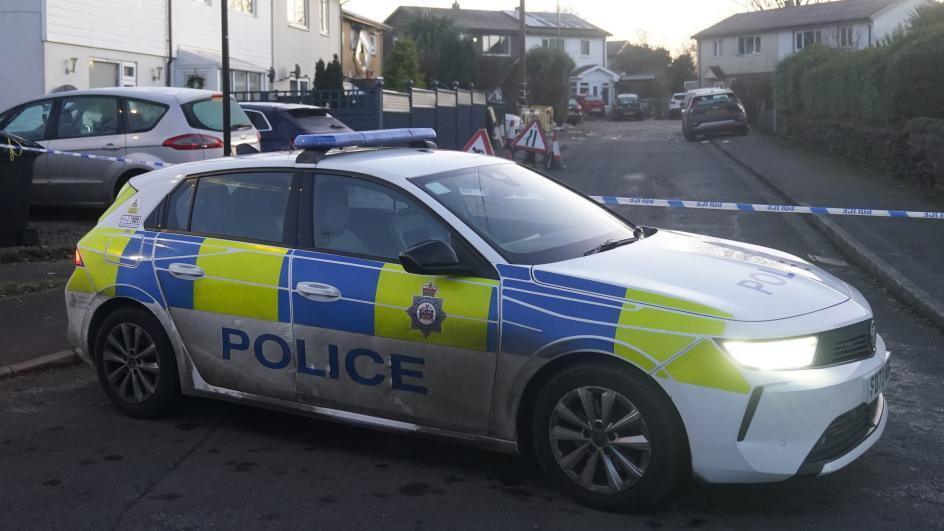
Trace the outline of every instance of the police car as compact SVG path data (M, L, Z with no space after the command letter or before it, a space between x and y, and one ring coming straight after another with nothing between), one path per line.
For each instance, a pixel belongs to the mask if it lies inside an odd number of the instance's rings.
M532 452L553 483L585 504L611 510L641 509L659 500L680 477L690 474L709 482L765 482L835 472L860 456L880 438L889 416L882 391L889 375L889 353L876 331L870 306L857 290L800 258L759 246L630 224L585 196L524 167L500 158L436 149L432 130L409 129L298 137L299 151L187 163L135 177L76 249L76 268L66 288L70 340L83 358L94 365L105 393L118 408L137 418L165 413L181 394L214 397L383 429L448 437L506 452Z

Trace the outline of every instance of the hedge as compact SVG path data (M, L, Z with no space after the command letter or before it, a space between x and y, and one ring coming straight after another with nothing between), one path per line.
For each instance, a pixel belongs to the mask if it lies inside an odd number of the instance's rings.
M779 113L813 119L833 120L880 126L902 123L914 117L944 118L944 25L935 25L922 30L900 35L883 46L857 51L842 51L822 46L813 46L784 60L778 65L775 75L775 98Z

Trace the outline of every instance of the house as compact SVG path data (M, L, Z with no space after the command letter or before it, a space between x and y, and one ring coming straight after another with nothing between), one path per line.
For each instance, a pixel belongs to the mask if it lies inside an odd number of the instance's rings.
M176 86L221 90L221 29L219 0L171 0L171 33L170 37L171 61L171 85ZM273 43L272 0L229 0L229 33L231 88L234 92L267 90L274 76L270 76L273 59ZM109 11L121 11L129 2L120 2L122 7ZM85 0L91 3L101 4L107 0ZM153 2L137 2L138 4L165 3ZM166 32L160 38L168 39ZM103 27L99 24L90 27Z
M883 39L906 25L915 8L930 0L843 0L831 2L733 15L693 36L698 45L698 63L700 87L721 86L730 87L736 78L769 77L782 59L814 43L820 43L844 49L861 49L875 46Z
M601 65L586 65L575 69L570 76L570 91L572 96L583 95L600 96L606 105L612 105L617 93L616 86L620 79L619 74Z
M388 25L372 20L344 9L342 13L341 28L341 45L342 71L345 77L353 80L383 78L384 39L384 32L391 29Z
M96 87L165 85L167 78L167 20L165 3L156 1L115 3L114 9L102 9L103 0L1 0L0 5L0 43L6 52L3 66L0 70L0 111L21 101L63 87L89 88Z
M269 87L274 90L306 91L314 88L313 82L317 61L322 60L327 64L336 55L340 57L342 50L341 8L339 0L276 0L272 5L271 29L272 33L272 61L273 77Z
M572 14L527 11L525 16L526 30L526 49L538 47L555 48L565 51L574 61L576 68L591 66L607 67L607 57L606 40L610 33ZM518 10L503 12L518 23Z

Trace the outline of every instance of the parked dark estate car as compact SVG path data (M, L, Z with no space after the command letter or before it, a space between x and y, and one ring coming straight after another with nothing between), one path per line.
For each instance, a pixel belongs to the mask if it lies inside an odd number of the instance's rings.
M240 104L251 121L261 135L261 144L263 152L279 151L293 148L294 139L301 134L352 132L350 128L332 116L326 108L299 104L277 103L251 103L245 102Z
M682 124L684 137L691 141L696 140L699 135L703 135L723 132L744 135L748 134L746 110L736 95L730 89L710 88L693 90L687 93L686 98L682 105Z

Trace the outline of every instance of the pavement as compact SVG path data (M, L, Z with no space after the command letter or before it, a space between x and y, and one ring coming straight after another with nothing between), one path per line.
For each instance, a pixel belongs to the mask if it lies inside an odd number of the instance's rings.
M711 142L766 183L791 204L837 207L929 211L944 211L944 194L901 179L895 179L865 166L852 164L831 156L777 141L771 137L755 134L743 138L715 139ZM866 218L846 216L817 217L812 220L842 250L843 254L876 276L898 295L927 317L944 327L944 236L944 220Z
M879 328L893 354L893 376L886 391L891 415L883 438L865 456L830 477L796 479L776 484L733 486L684 483L666 503L640 516L608 514L579 506L554 490L530 461L422 438L377 432L209 400L187 399L177 414L148 422L123 417L108 403L89 367L77 366L0 380L0 510L5 528L89 528L136 529L248 528L409 529L682 529L944 529L944 396L939 392L944 374L944 331L909 307L866 270L848 261L834 244L803 216L618 206L618 213L642 224L710 234L781 249L812 260L860 289L873 304ZM684 142L677 122L594 122L569 131L564 137L566 168L553 175L587 193L773 203L781 197L757 176L709 144ZM11 333L6 321L0 321L0 333Z

